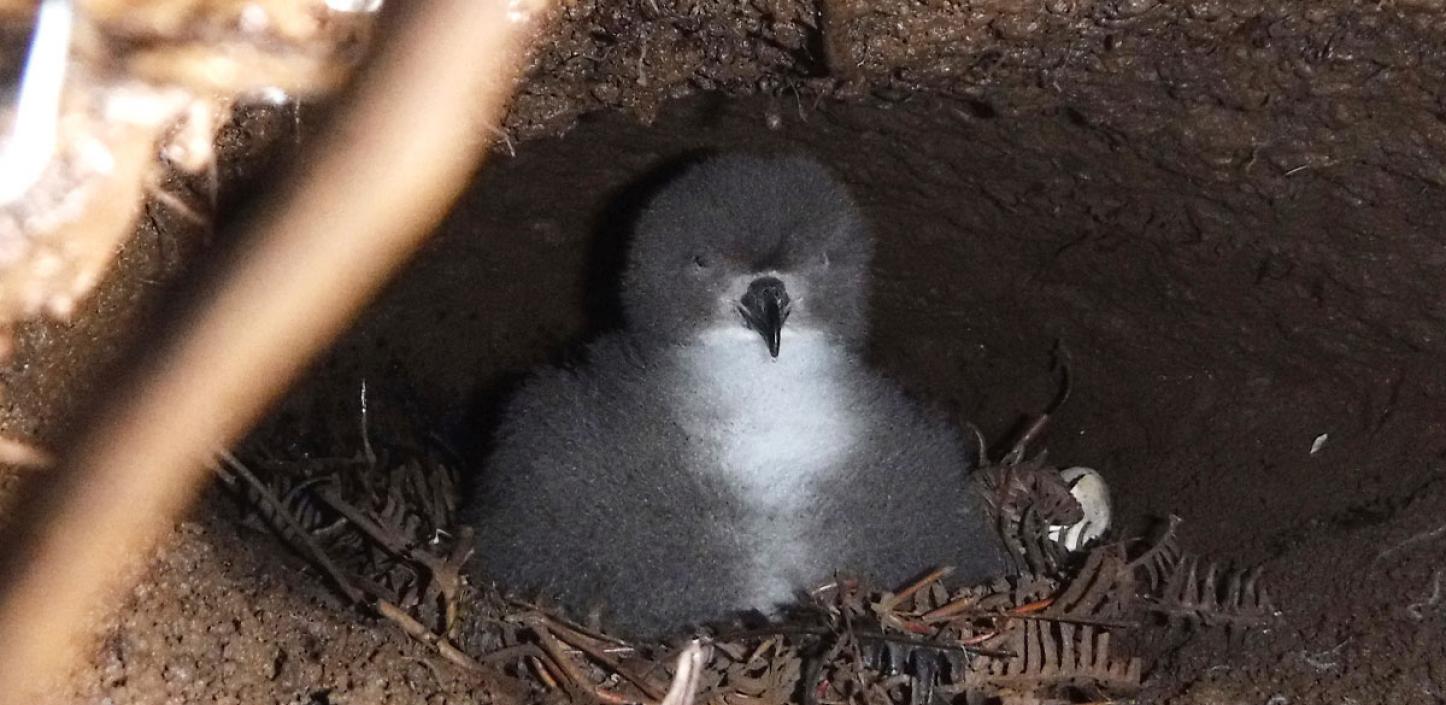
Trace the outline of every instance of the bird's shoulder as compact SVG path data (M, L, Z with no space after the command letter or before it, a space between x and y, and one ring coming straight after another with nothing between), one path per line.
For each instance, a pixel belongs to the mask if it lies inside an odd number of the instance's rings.
M901 385L880 370L869 368L860 377L860 382L856 390L862 406L868 409L875 443L887 447L890 453L899 456L946 463L968 469L976 464L973 451L969 448L964 431L937 403L911 394Z
M661 466L681 453L682 440L666 411L659 403L655 372L624 335L607 335L587 346L581 359L573 364L536 370L504 405L501 422L496 429L482 485L498 497L518 492L528 497L551 494L566 505L563 495L598 498L625 488L624 480L642 467Z
M645 398L652 369L633 341L620 332L603 335L586 346L577 359L568 364L550 366L534 370L511 396L504 409L504 431L516 432L530 427L543 426L549 431L566 434L586 430L615 417L624 416L652 406Z

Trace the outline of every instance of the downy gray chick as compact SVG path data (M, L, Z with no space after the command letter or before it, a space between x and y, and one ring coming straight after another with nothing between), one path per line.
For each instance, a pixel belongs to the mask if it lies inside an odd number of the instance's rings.
M599 607L602 625L623 636L653 636L750 611L769 615L837 575L858 576L890 589L939 564L954 565L959 581L983 581L1005 570L1001 550L967 476L975 461L957 428L926 412L864 363L872 241L854 202L829 171L808 159L725 156L696 165L661 190L637 222L622 294L626 328L592 343L579 367L540 371L512 399L479 484L475 506L480 576L514 592L548 594L579 618Z

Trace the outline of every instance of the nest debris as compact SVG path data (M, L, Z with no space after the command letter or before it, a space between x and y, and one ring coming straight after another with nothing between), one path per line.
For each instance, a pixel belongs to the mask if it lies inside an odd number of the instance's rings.
M949 568L939 568L897 591L877 591L845 577L812 591L785 620L760 630L711 632L684 644L632 644L567 621L539 605L516 601L466 583L462 570L472 542L457 520L457 477L452 459L435 445L376 455L364 432L364 449L350 458L285 460L254 450L223 464L254 513L318 566L352 603L395 623L459 668L527 701L563 699L580 703L671 705L893 704L966 703L1097 703L1128 699L1140 690L1149 657L1140 647L1149 632L1222 628L1237 631L1267 626L1278 616L1256 570L1229 569L1181 550L1173 516L1152 539L1104 543L1070 554L1046 536L1049 525L1078 519L1079 508L1043 455L1027 460L1022 447L1038 433L1036 427L1000 461L981 468L978 477L1015 569L990 584L952 590L944 587Z

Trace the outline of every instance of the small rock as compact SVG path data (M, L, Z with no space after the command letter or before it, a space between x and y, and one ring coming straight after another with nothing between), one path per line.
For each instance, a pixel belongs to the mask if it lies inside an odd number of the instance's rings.
M183 686L192 682L195 677L195 673L193 667L189 664L178 662L165 665L163 672L163 676L167 683L172 686Z
M764 119L765 125L770 131L778 131L784 127L784 121L782 115L781 110L777 104L770 104L765 111Z
M598 83L592 90L594 98L606 105L616 105L620 94L619 89L616 85L609 83Z
M1037 16L1030 14L1005 14L995 19L989 26L1002 38L1012 40L1022 40L1038 33L1040 26Z
M1117 0L1114 7L1116 17L1124 18L1130 18L1138 16L1152 9L1158 4L1156 0Z
M1187 4L1187 11L1190 17L1201 20L1210 21L1216 20L1224 16L1226 11L1223 4L1220 0L1196 0Z

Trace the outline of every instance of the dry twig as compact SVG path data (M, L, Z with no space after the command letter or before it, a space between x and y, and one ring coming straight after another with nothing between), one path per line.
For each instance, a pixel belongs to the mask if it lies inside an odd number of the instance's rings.
M317 543L308 531L300 525L279 498L230 452L222 450L218 454L226 464L227 470L244 481L261 501L271 508L267 513L268 518L281 525L277 527L289 540L299 543L312 560L325 571L335 585L354 605L367 605L366 596Z

